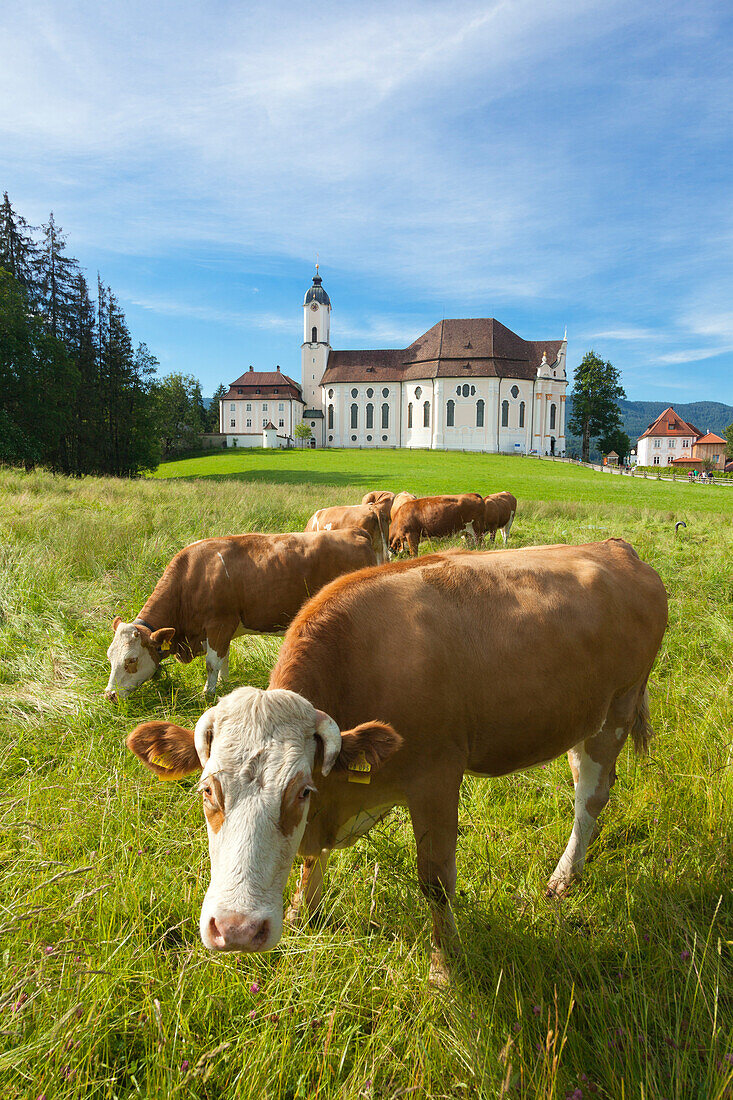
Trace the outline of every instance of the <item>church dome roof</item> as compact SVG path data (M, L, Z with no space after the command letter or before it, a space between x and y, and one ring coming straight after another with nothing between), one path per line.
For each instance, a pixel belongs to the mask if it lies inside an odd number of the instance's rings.
M314 301L330 307L331 303L328 294L322 286L322 280L317 272L313 279L313 284L308 290L305 296L304 306Z

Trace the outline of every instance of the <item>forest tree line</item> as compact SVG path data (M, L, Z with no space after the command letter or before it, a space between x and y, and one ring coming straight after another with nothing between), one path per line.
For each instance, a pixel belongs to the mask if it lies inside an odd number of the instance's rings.
M77 260L68 254L65 236L51 213L43 226L33 227L13 209L6 192L0 208L0 462L32 468L36 463L70 475L95 474L131 476L155 467L162 457L196 447L201 433L218 428L218 403L206 410L198 381L193 376L178 374L157 378L158 362L143 342L135 347L122 309L112 289L98 276L92 291Z

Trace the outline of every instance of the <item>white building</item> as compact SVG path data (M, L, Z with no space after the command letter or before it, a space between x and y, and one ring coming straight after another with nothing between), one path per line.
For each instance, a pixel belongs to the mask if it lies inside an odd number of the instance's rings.
M272 372L255 372L251 366L248 371L230 385L230 389L220 402L220 431L227 436L227 446L254 447L263 447L263 431L270 425L275 431L276 443L269 442L268 446L286 447L293 444L294 429L303 418L304 402L299 384L281 372L279 367ZM268 438L273 437L273 432L269 432Z
M672 407L668 407L646 430L637 441L637 462L638 466L670 465L677 459L691 459L693 447L696 441L703 433L679 417Z
M526 341L494 319L449 319L439 322L403 350L338 351L330 347L331 303L317 270L304 301L304 337L302 347L302 391L306 406L302 418L309 424L318 446L421 448L559 454L565 451L566 340Z

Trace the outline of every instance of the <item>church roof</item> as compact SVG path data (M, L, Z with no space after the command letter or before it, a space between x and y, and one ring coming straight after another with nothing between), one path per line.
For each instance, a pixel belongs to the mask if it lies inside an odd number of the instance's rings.
M302 401L301 387L296 381L278 370L266 372L255 371L251 368L230 384L230 388L221 400L252 398L290 398Z
M481 319L447 319L437 323L404 350L331 351L321 385L337 382L376 382L403 381L436 377L491 377L535 379L544 352L550 367L557 360L563 340L526 341L493 318Z
M639 439L650 437L699 437L702 433L691 424L682 420L672 407L668 407L657 418L642 434Z
M321 303L325 305L331 306L330 298L325 290L322 286L322 280L317 271L313 279L313 284L306 293L304 300L304 306L313 301Z

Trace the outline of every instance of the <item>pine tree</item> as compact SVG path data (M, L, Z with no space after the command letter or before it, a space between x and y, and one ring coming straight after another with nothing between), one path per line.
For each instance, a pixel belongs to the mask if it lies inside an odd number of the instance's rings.
M569 429L582 437L582 460L587 462L589 458L591 437L602 435L607 437L623 428L621 412L617 402L626 396L620 381L620 372L609 362L605 362L591 350L585 356L575 372L572 395L572 414L568 422Z
M34 303L36 296L37 280L37 247L32 235L33 229L28 222L14 211L6 190L0 209L0 266L8 271L26 294L29 303Z
M218 433L220 430L220 410L221 402L228 391L229 387L221 383L215 391L210 405L207 411L205 431L211 433Z
M194 376L172 373L160 380L156 387L156 429L161 442L162 450L164 456L192 449L200 445L200 436L206 427L206 411L203 405L200 383Z
M75 396L74 429L74 443L71 456L71 472L79 475L85 473L102 472L101 462L103 449L101 440L102 406L96 344L95 311L84 275L79 271L76 276L72 308L67 336L67 345L78 370L78 383Z
M78 264L76 260L65 255L66 245L65 235L55 222L53 212L50 212L48 223L42 227L43 241L38 254L38 263L40 302L51 335L63 339L66 335L71 322L74 305L74 291L78 269Z

